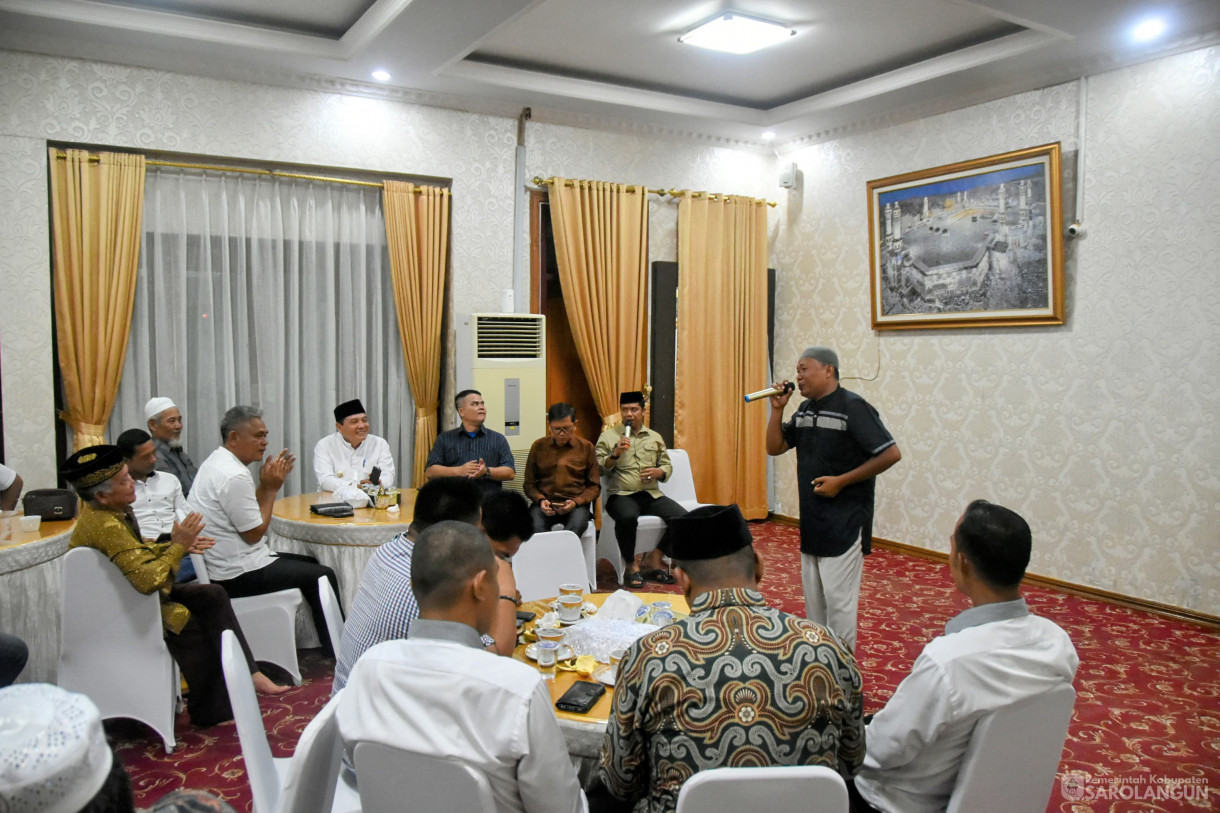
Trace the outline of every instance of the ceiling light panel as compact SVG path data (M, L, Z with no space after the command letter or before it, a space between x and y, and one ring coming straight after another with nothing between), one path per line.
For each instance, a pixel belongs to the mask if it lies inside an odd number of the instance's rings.
M733 54L747 54L786 41L797 33L792 29L782 24L729 12L719 16L702 24L679 38L680 43Z

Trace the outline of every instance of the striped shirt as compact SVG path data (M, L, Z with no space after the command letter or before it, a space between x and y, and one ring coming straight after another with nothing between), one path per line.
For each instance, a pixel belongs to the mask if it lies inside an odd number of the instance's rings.
M377 549L365 567L357 593L349 609L339 647L332 690L332 696L345 686L353 667L366 650L384 641L408 638L409 626L419 615L419 607L411 587L411 573L414 542L405 531ZM492 646L494 639L483 635L484 647Z
M515 462L507 440L503 435L493 430L481 426L473 435L460 426L440 433L427 458L426 467L437 465L448 467L456 467L481 458L489 469L506 466L515 470ZM481 477L476 482L485 493L501 490L501 482L488 477Z
M357 593L350 607L345 623L334 675L332 696L344 687L354 665L366 650L383 641L406 638L410 624L419 614L419 608L411 587L411 567L414 542L405 533L401 533L377 549L370 559L363 573Z

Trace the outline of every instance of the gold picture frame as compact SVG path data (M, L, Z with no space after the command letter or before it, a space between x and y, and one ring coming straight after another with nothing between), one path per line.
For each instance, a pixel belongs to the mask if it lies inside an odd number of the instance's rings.
M1064 321L1060 146L1059 142L884 178L868 182L872 327L876 330L895 330L1003 326L1062 325Z

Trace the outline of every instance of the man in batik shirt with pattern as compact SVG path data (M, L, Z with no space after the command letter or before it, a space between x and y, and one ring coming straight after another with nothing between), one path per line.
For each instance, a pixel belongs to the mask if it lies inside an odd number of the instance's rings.
M589 785L590 811L674 811L681 786L696 772L721 767L819 765L834 768L846 778L856 774L865 752L861 677L849 647L825 627L767 606L757 588L763 576L763 562L753 547L748 526L736 505L702 507L669 523L676 576L691 609L689 617L642 637L629 648L619 667L613 709L598 768Z

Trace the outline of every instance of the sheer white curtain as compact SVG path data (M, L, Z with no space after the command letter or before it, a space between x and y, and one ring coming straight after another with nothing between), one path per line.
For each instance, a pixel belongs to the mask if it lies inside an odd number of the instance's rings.
M388 439L399 474L410 471L414 411L398 333L379 188L236 173L149 167L146 180L143 234L130 343L118 396L107 430L111 441L127 428L146 426L142 407L152 395L170 396L184 412L186 448L198 465L219 445L219 422L225 410L238 403L262 407L270 434L269 453L288 447L299 459L282 495L315 491L311 450L318 439L334 431L333 406L360 397L368 411L373 433Z

